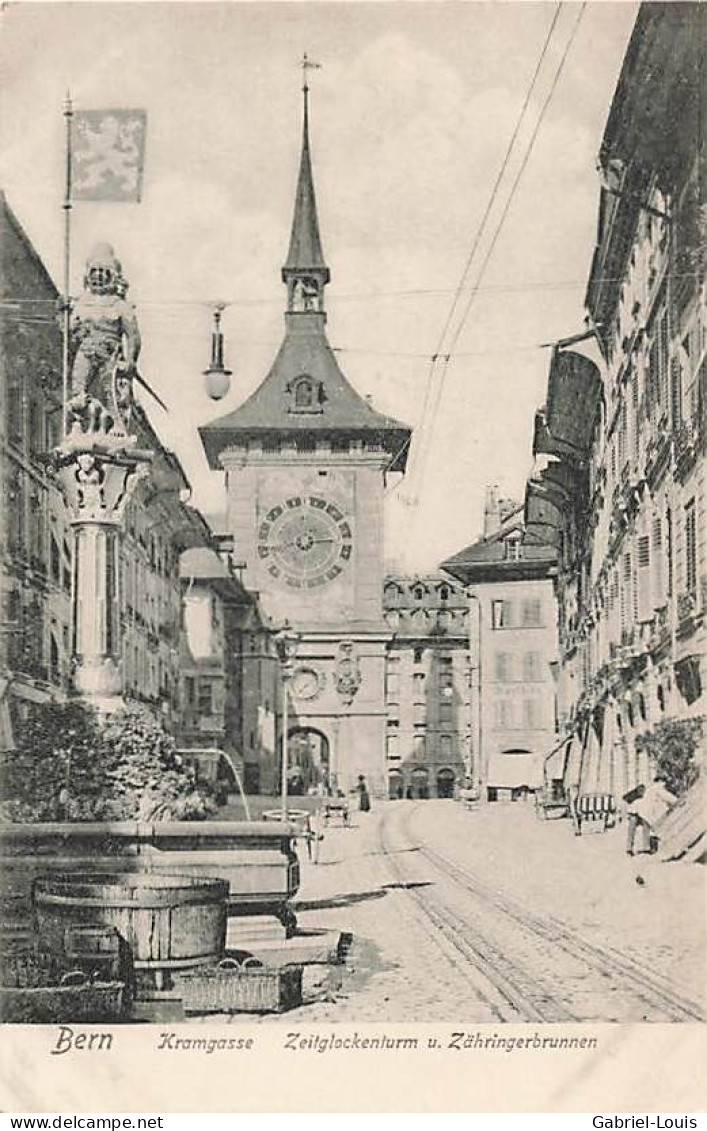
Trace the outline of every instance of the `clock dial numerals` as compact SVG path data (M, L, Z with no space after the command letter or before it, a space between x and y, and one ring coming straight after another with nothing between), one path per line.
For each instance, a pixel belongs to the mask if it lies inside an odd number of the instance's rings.
M337 505L318 495L292 496L268 510L258 529L258 557L266 563L269 575L292 588L314 589L336 579L352 558L353 534L351 524Z

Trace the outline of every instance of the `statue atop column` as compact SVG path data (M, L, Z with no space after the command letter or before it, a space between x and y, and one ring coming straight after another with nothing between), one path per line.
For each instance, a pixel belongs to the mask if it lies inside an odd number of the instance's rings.
M69 433L94 432L124 434L128 423L133 396L132 383L140 350L141 340L134 306L125 298L129 286L122 273L121 265L110 244L98 244L88 258L84 278L84 291L74 304L70 325L71 370L67 422Z

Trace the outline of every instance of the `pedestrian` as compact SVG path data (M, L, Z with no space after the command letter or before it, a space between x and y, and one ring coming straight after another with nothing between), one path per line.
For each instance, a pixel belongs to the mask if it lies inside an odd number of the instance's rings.
M643 852L657 853L659 841L655 828L676 801L675 795L670 792L657 774L649 787L639 785L625 796L629 806L627 814L628 819L627 854L634 855L636 833L640 830L643 840Z
M359 795L359 810L362 812L369 812L371 807L369 792L363 775L359 775L356 789Z

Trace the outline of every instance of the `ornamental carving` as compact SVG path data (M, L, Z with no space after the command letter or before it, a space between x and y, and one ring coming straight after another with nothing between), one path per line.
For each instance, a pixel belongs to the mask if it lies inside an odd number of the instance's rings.
M123 512L139 481L148 473L151 461L150 453L130 450L125 441L132 438L123 437L123 444L112 451L101 450L96 447L71 447L76 437L70 437L54 454L54 467L72 522L86 522L117 523L121 520Z
M335 677L335 683L337 691L346 706L351 704L361 684L360 662L352 642L342 641L339 646L336 662Z

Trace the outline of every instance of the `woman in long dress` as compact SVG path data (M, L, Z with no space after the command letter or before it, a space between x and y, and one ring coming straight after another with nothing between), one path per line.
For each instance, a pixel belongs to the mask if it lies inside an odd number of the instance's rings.
M356 789L359 795L359 810L362 812L369 812L371 807L370 801L370 797L365 780L364 775L359 775Z

